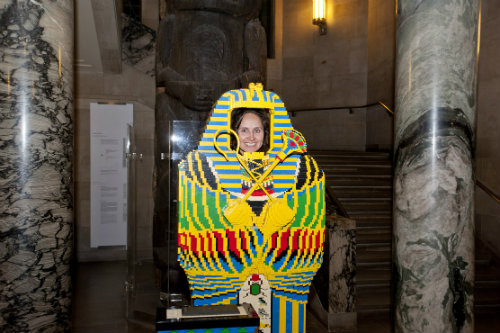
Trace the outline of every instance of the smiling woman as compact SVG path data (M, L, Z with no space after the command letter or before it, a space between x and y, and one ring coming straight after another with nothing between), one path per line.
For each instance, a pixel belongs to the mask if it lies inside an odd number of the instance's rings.
M269 111L265 109L247 108L240 108L232 111L231 122L231 127L238 135L240 143L240 153L245 152L266 152L269 148ZM236 144L235 140L232 140L231 147L234 151L236 148Z

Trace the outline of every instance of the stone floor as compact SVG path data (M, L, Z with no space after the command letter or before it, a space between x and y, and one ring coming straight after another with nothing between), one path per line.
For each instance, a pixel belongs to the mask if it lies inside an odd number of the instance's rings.
M158 291L154 282L154 271L150 262L137 267L136 282L137 295L134 301L134 306L128 310L127 305L127 295L125 285L127 274L127 262L120 261L118 262L95 262L78 264L73 278L74 284L72 333L79 333L105 333L125 332L132 333L147 333L154 332L155 309L161 305L158 299ZM389 324L387 319L378 316L368 317L361 319L360 332L389 332ZM307 313L307 333L324 333L328 331L313 314ZM133 314L133 320L127 320L127 311Z
M127 313L127 299L125 285L127 274L127 262L100 262L80 263L76 269L73 279L73 286L74 290L73 301L73 309L72 332L75 333L103 332L112 333L116 332L143 333L154 332L154 317L151 322L143 321L145 322L137 321L137 323L129 322L126 317ZM152 316L156 308L154 297L150 297L149 306ZM150 275L154 282L152 269L150 265L145 268L144 275ZM153 283L151 283L153 289Z
M99 332L113 333L118 332L143 333L154 332L155 312L157 307L161 306L158 298L159 292L155 284L155 273L151 262L147 262L137 267L136 282L136 296L132 307L127 308L127 296L125 286L127 274L127 264L124 260L117 262L101 262L81 263L77 265L73 278L74 293L73 298L73 311L72 332L76 333ZM485 289L486 291L497 290L491 294L493 305L477 312L475 316L475 333L487 333L500 332L500 318L497 307L492 306L498 303L498 289ZM391 332L391 320L388 312L358 312L357 332L386 333ZM325 326L309 311L307 317L307 333L323 333L327 331ZM127 311L133 316L133 320L127 320ZM496 276L498 275L498 262L495 260Z

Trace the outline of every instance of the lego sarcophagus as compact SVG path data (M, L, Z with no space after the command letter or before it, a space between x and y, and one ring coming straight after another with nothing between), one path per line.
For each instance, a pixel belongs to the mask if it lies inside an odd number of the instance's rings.
M323 259L325 217L324 194L324 175L312 157L306 154L306 142L300 133L294 130L284 105L277 94L263 90L261 84L250 84L249 89L232 90L223 94L214 107L198 146L179 165L179 219L178 258L187 275L194 305L237 304L250 303L260 316L262 332L305 332L307 298L310 284ZM269 151L237 154L238 149L231 148L231 140L236 140L235 132L230 129L232 111L241 108L255 108L266 109L269 113Z

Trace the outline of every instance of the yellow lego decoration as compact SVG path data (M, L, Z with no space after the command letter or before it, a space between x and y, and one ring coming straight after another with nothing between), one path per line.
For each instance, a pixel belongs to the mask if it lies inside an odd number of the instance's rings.
M312 279L321 265L323 258L325 216L324 195L324 175L312 157L308 156L306 141L292 126L284 104L276 93L263 90L262 84L250 84L248 89L231 90L223 94L214 107L197 149L189 153L179 165L179 253L178 258L188 277L194 305L251 303L260 315L262 332L305 332L305 323L307 296ZM238 108L266 108L270 115L270 147L268 151L238 154L239 149L231 150L230 139L237 140L237 135L230 127L232 110Z

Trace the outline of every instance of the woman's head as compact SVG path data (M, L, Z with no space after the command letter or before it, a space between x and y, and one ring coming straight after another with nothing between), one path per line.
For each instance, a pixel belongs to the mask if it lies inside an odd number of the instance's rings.
M231 127L238 135L240 142L240 150L248 152L266 152L269 148L269 113L267 110L263 109L240 108L232 111L231 120ZM236 144L235 140L231 140L231 148L236 150Z

